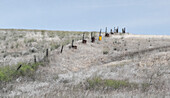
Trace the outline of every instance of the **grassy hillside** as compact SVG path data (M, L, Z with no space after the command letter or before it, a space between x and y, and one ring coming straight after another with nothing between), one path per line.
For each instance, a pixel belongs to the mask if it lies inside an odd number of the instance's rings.
M0 97L50 97L48 98L55 97L63 98L72 97L77 98L84 97L88 98L101 97L127 97L125 98L138 97L152 98L159 97L170 97L169 88L170 90L170 65L170 36L137 35L120 33L116 34L111 34L107 38L102 32L102 40L98 41L98 33L95 31L95 42L91 43L91 36L90 32L78 32L57 31L35 30L0 30L0 50L0 80L1 86L0 93ZM72 39L74 39L74 46L77 46L77 49L70 47ZM82 43L82 39L83 33L85 33L85 39L88 43ZM62 44L64 45L63 52L60 53ZM22 64L23 66L17 71L18 66ZM45 54L48 48L48 56ZM36 62L34 61L36 56Z

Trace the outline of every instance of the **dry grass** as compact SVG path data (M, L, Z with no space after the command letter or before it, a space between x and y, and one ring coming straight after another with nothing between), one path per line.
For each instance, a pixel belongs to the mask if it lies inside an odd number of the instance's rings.
M96 38L95 43L91 43L90 34L89 32L85 32L86 44L82 44L81 40L83 32L50 31L44 30L0 30L0 43L3 47L0 47L1 52L0 57L0 65L17 65L17 63L21 61L26 62L32 62L35 54L38 62L42 60L45 55L47 47L50 50L48 58L44 59L47 62L43 62L45 66L40 66L38 67L27 63L22 67L18 73L16 78L11 77L16 69L16 66L10 66L2 67L0 71L0 75L1 83L2 85L2 81L11 80L13 82L6 82L7 85L3 87L0 91L0 97L58 97L62 98L69 97L88 97L92 98L97 97L160 97L166 97L170 96L168 89L170 88L169 82L169 71L170 47L164 47L170 45L168 37L163 38L152 36L145 36L139 37L138 35L126 34L118 35L120 34L112 35L107 38L103 37L102 41L98 41L97 35L98 37L97 31L95 34ZM76 49L70 49L69 47L72 39L76 40L74 43L78 48ZM64 50L62 54L60 52L60 45L64 45ZM33 49L36 52L32 52ZM32 76L32 79L28 78ZM14 41L17 43L12 43Z

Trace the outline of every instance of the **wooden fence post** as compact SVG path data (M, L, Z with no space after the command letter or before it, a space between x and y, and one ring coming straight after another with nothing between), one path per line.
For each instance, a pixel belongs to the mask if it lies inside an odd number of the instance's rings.
M91 38L92 40L92 36L93 32L91 32Z
M105 37L109 37L109 33L107 33L107 26L105 32Z
M122 33L126 33L125 28L122 28Z
M84 34L83 32L83 36L82 40L84 40Z
M112 28L110 31L111 34L113 34Z
M74 40L72 40L72 44L71 48L76 49L77 49L77 46L74 46L73 42L74 44Z
M100 29L99 36L101 36L101 33L102 29Z
M116 33L116 30L114 26L114 33Z
M91 32L91 41L92 43L95 42L95 37L93 36L93 32Z
M63 50L63 48L65 46L62 45L61 50L61 54Z
M46 57L48 57L48 49L46 49Z
M73 46L74 40L72 40L72 48Z
M85 40L84 35L86 33L83 33L82 43L86 44L87 40Z
M36 55L34 55L34 63L38 62L36 60Z
M118 28L117 26L116 33L118 33L119 26Z
M17 72L22 66L23 65L18 65L20 66L17 68Z
M105 33L106 35L107 33L107 28L106 26Z
M103 29L100 29L99 36L99 41L101 41L102 40L101 31Z

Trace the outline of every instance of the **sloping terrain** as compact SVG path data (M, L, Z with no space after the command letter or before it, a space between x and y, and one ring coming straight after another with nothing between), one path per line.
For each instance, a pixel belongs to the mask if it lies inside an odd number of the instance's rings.
M95 42L91 43L90 35L86 31L87 36L86 37L87 43L83 44L81 40L82 36L82 33L78 35L75 34L76 37L69 37L74 35L73 34L60 38L56 31L56 34L53 39L55 44L60 43L64 41L68 38L78 40L73 44L77 46L77 49L69 48L71 44L65 45L62 53L60 53L61 45L51 51L49 51L48 62L46 62L44 66L39 66L35 73L33 77L25 77L21 76L17 78L17 79L7 83L2 88L0 91L0 96L3 97L56 97L64 98L71 97L88 97L92 98L97 97L129 97L127 98L136 97L149 97L147 98L156 97L166 97L166 98L170 97L170 44L170 36L160 36L142 35L122 34L118 34L110 35L110 37L103 37L101 42L97 40L97 34ZM50 47L48 39L45 37L48 40L44 40L43 43L48 43L45 49ZM36 54L42 57L46 54L42 52ZM27 57L21 56L21 58L28 59ZM42 44L37 43L37 47ZM32 58L34 54L33 54L29 57ZM5 45L1 40L1 44ZM48 32L44 33L48 35ZM42 38L36 38L40 40ZM25 50L26 48L22 49Z

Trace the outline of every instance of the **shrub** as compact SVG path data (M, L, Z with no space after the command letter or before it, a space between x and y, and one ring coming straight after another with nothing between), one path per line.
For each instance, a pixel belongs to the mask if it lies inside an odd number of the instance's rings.
M5 67L1 67L0 70L0 81L5 81L5 82L9 81L13 79L13 73L15 72L13 67L7 66L3 66Z
M19 70L17 74L24 76L29 75L27 76L31 76L33 74L34 70L30 65L24 64L23 64L21 68Z
M102 88L115 89L128 88L126 87L132 88L136 88L137 86L137 84L133 83L129 83L129 82L122 80L118 80L106 79L102 79L99 77L94 77L96 78L88 79L87 78L87 83L86 87L87 89L96 90Z
M104 83L105 81L105 86L109 87L113 87L113 88L117 89L121 87L127 87L129 83L125 81L121 80L105 80Z
M94 89L95 87L100 85L101 83L102 85L102 79L98 77L96 77L92 79L88 79L87 82L89 86L88 88L90 89Z
M22 63L17 65L22 65L22 67L18 70L16 74L19 76L29 76L29 77L33 76L35 71L37 70L39 65L41 65L41 63L36 63L30 64Z
M19 76L26 76L31 77L35 74L34 73L37 69L40 64L41 66L41 63L25 64L27 63L19 63L18 65L12 66L6 66L0 67L0 81L5 82L11 81L13 79L17 78ZM21 65L22 64L21 68L17 71L18 66Z

